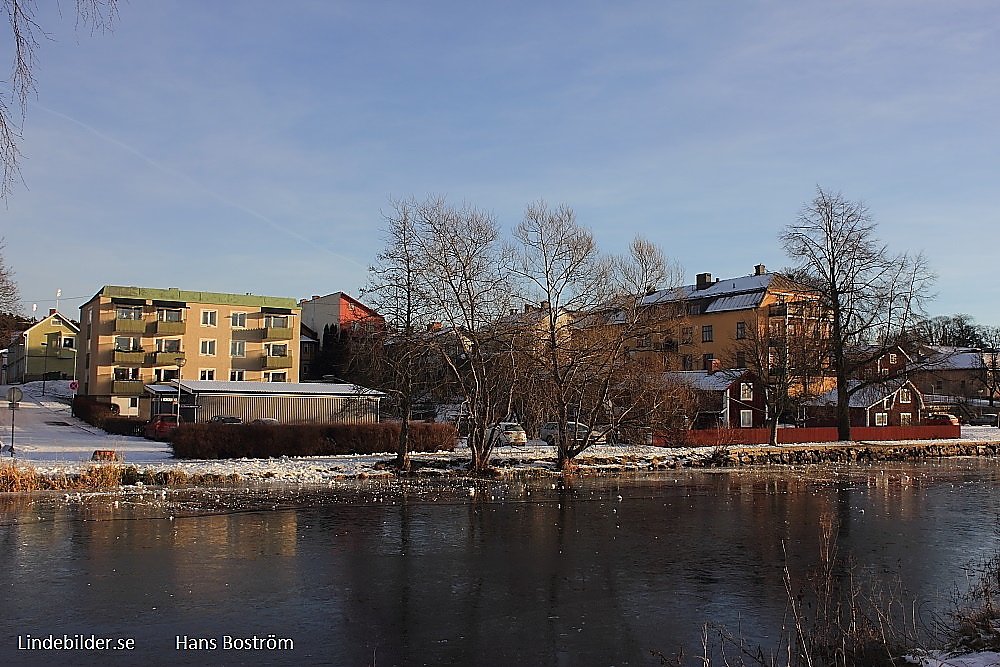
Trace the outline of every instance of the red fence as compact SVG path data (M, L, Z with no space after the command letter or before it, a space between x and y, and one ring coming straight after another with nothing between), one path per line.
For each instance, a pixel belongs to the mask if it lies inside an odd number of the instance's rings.
M882 441L947 439L960 437L960 426L952 425L922 425L914 426L851 427L851 441ZM769 440L769 429L713 429L711 430L691 430L686 433L688 444L698 446L719 446L743 444L767 444ZM812 442L838 442L837 427L812 427L810 428L780 428L777 432L777 443L782 444L792 444ZM662 437L654 437L654 444L662 446L672 446Z

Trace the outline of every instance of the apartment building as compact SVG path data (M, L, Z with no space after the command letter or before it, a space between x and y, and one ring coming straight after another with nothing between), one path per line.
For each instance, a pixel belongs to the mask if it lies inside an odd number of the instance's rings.
M121 415L148 415L149 400L144 388L146 384L168 383L179 378L206 381L267 382L298 382L300 309L293 298L232 294L138 287L106 286L81 307L80 345L77 357L77 377L80 383L79 393L119 405Z
M743 368L753 364L743 357L747 342L756 338L774 346L800 335L820 337L826 335L826 320L819 311L817 298L805 288L778 274L768 273L763 265L756 265L751 275L725 279L713 278L710 273L699 273L694 284L668 290L652 291L642 300L642 306L649 311L648 320L658 324L650 327L652 334L637 342L633 354L658 354L674 370L712 370L720 367ZM776 360L788 357L776 348L773 355Z
M323 296L315 295L298 303L301 313L303 347L299 374L303 379L318 380L325 376L343 377L346 373L352 351L351 344L354 337L371 329L385 327L384 318L373 309L342 291Z

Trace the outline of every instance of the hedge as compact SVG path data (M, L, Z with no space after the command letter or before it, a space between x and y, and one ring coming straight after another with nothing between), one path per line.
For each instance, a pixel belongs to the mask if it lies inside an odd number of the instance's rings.
M175 457L203 459L240 458L265 458L285 456L328 456L333 455L391 453L397 449L400 425L396 423L387 423L363 425L338 423L322 424L225 424L183 423L172 433L171 444ZM410 452L454 451L456 439L454 425L439 423L410 422L409 431Z

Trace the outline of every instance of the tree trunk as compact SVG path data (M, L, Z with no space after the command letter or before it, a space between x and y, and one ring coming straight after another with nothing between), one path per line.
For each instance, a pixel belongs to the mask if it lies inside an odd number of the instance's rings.
M409 472L410 466L408 435L409 424L412 414L412 403L409 399L405 399L402 412L402 421L400 425L400 430L397 448L396 466L398 471L403 472Z

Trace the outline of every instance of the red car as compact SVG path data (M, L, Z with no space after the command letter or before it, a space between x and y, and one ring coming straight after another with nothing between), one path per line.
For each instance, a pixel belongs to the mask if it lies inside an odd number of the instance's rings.
M924 424L929 425L953 425L958 426L960 421L953 415L945 413L934 413L927 416L924 421Z
M170 435L178 426L178 419L176 414L159 414L154 416L146 425L144 429L144 436L149 439L158 440L164 440L169 439Z

